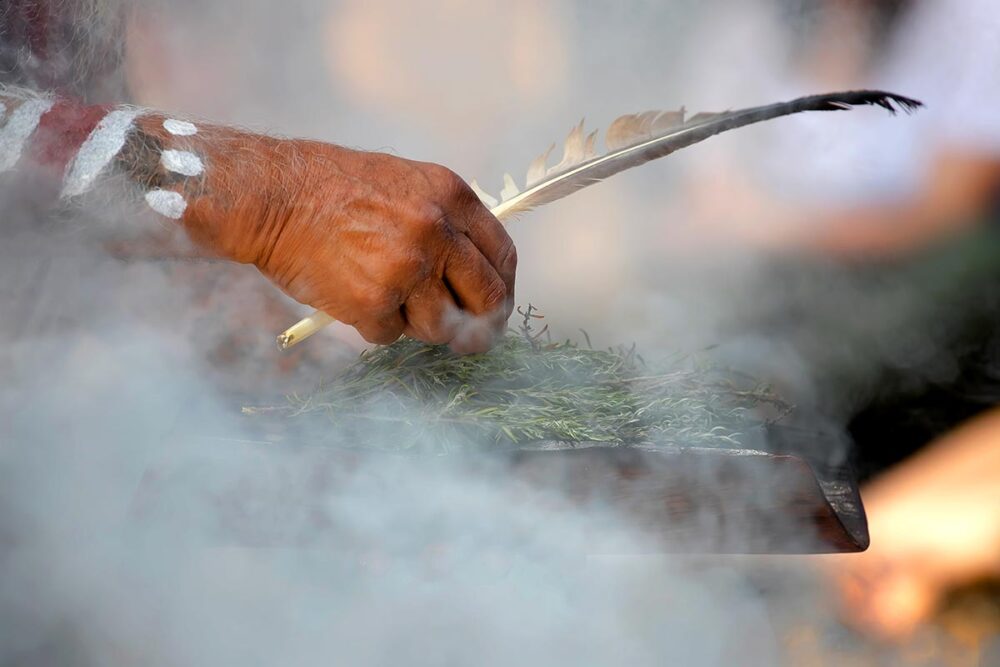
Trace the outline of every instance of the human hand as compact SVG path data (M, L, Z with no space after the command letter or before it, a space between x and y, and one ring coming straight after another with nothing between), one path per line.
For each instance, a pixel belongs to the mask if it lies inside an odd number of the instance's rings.
M290 296L357 328L368 342L387 344L404 334L429 343L446 344L461 353L486 351L504 332L513 304L517 255L511 238L465 183L450 170L435 164L416 162L384 154L361 152L317 142L279 139L243 133L226 128L207 127L190 137L168 137L169 144L185 143L204 157L204 171L197 180L185 179L166 187L183 193L187 203L182 220L193 240L222 256L254 265ZM159 132L155 121L144 117L148 132Z

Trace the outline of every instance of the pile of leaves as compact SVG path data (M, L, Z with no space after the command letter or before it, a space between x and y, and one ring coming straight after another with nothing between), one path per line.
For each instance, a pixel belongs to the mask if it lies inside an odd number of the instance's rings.
M765 386L740 387L730 378L717 377L711 369L694 367L689 360L679 360L660 369L649 367L633 347L597 350L570 342L543 341L548 328L535 333L531 321L542 317L529 305L519 330L510 332L493 350L484 354L457 356L443 346L432 346L408 339L366 351L356 363L310 396L292 396L290 413L296 417L324 415L333 423L332 438L362 446L396 449L429 448L440 451L487 446L511 446L542 442L634 444L639 443L696 446L738 446L742 431L762 424L755 408L768 403L772 414L786 409Z

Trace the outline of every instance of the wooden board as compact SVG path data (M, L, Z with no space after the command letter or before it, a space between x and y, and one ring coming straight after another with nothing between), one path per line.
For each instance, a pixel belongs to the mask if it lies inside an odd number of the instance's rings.
M868 545L867 525L859 494L848 470L819 470L800 456L745 449L575 446L519 452L514 458L514 468L537 484L559 479L566 493L581 502L606 502L615 506L646 532L657 536L658 550L712 553L826 553L863 551ZM594 551L604 551L599 535L594 537Z

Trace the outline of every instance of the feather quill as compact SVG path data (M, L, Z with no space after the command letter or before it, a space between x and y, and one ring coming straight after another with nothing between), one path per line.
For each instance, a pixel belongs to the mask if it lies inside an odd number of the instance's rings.
M525 189L521 191L510 174L504 174L504 184L499 200L488 194L474 181L470 184L474 192L499 220L503 220L561 198L613 175L656 159L725 131L799 112L844 110L863 105L881 106L893 114L899 108L909 113L922 105L920 101L883 91L861 90L803 97L787 102L718 113L699 113L686 120L684 108L677 111L650 111L622 116L611 123L605 134L606 154L596 155L597 131L585 136L583 120L573 128L565 141L561 161L553 167L547 167L548 158L555 147L554 143L528 167ZM334 321L327 314L317 311L278 336L279 347L286 350Z
M802 97L786 102L719 113L699 113L686 120L684 108L677 111L650 111L620 117L612 122L605 134L606 153L598 156L595 150L597 132L585 136L583 121L573 128L565 142L562 159L554 167L546 168L547 159L554 146L534 160L529 168L524 191L520 190L510 176L505 174L503 190L499 202L488 195L481 197L496 217L502 220L561 198L613 175L656 159L725 131L799 112L844 110L863 105L879 106L894 114L898 108L910 112L923 105L920 101L882 91L861 90ZM476 186L479 193L486 194Z

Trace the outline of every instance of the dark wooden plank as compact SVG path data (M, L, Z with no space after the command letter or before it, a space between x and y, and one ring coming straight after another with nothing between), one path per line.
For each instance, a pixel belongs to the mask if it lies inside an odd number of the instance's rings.
M863 551L869 544L863 506L849 470L842 467L813 465L805 456L748 449L620 446L592 443L542 443L499 454L454 454L448 464L469 465L471 470L484 460L508 466L511 474L495 477L497 484L528 482L578 505L609 508L649 540L619 543L617 532L594 528L588 536L588 553L771 553L823 553ZM276 448L303 449L301 444L271 440L251 441L202 437L194 457L169 453L180 451L166 442L162 460L152 462L137 492L131 513L136 520L170 511L171 496L188 483L193 470L204 479L226 478L227 466L274 453ZM317 489L339 485L363 466L365 474L383 475L389 489L415 455L342 448L307 447L317 469ZM296 505L282 508L278 502L271 509L272 525L261 525L239 507L242 502L256 502L228 494L217 506L229 505L232 522L227 539L237 544L281 546L309 537L283 535L280 513L301 514L304 497L295 498Z
M862 503L848 471L821 479L812 465L799 456L744 449L578 446L520 452L514 457L515 468L538 485L560 480L566 493L580 502L610 503L648 534L657 536L653 550L665 552L742 553L824 553L862 551L869 543ZM613 545L603 546L600 536L594 536L595 551L615 550Z

